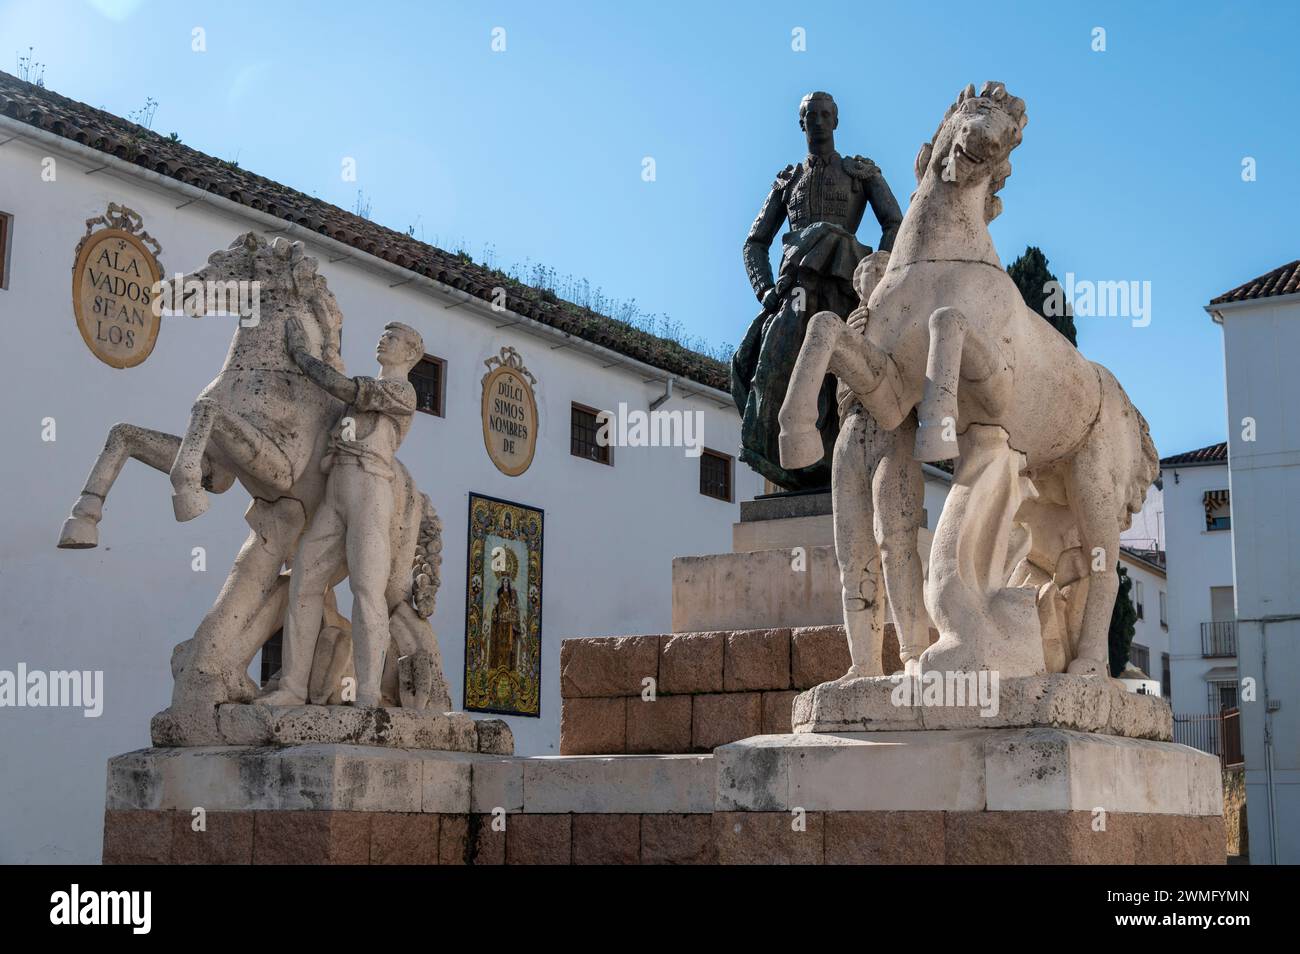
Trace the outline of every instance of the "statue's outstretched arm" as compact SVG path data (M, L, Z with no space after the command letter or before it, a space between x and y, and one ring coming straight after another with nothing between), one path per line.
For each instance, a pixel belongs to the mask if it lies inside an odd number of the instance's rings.
M295 318L286 323L286 343L291 356L307 377L320 387L340 400L347 405L352 405L357 398L358 388L357 381L343 374L330 365L310 354L306 346L306 338L300 323Z

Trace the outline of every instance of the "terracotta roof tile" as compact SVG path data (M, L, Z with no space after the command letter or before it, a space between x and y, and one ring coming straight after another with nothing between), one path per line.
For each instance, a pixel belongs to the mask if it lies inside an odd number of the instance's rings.
M723 391L731 390L728 365L600 313L561 299L549 291L524 284L447 251L382 226L347 211L155 133L125 119L68 98L0 71L0 113L22 122L236 202L302 226L490 302L493 287L507 288L506 306L511 311L662 370Z
M1226 441L1160 459L1161 466L1173 466L1195 464L1226 463L1228 459L1228 453Z
M1210 305L1267 298L1300 293L1300 260L1296 260L1249 281L1213 299Z

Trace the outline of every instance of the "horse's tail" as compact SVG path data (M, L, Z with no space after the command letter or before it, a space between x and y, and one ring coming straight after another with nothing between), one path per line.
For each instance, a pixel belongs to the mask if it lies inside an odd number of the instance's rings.
M419 617L426 619L433 614L440 581L440 571L442 547L442 524L427 494L420 493L422 507L419 529L411 572L411 604Z

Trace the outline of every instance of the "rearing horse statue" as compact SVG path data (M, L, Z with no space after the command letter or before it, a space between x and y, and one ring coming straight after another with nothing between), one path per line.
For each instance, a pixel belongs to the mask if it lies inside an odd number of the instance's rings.
M205 314L216 301L195 287L232 289L237 282L257 282L257 314L241 317L221 371L194 402L184 437L122 423L114 426L61 533L58 547L73 549L96 547L105 501L126 460L133 458L170 475L175 518L189 521L207 509L207 492L222 493L238 481L253 498L245 516L251 529L217 598L192 637L177 646L172 659L174 683L171 707L154 720L155 744L219 744L222 740L216 721L219 703L252 701L258 689L246 672L255 654L284 621L289 579L280 571L292 565L301 535L322 498L326 478L319 467L331 427L345 410L338 400L306 378L285 347L285 326L291 318L301 322L312 355L343 371L339 349L342 315L313 257L306 255L302 243L278 238L271 243L251 231L210 256L206 267L164 283L171 301L195 316ZM390 631L401 655L418 656L425 690L416 705L450 708L436 639L427 620L435 604L442 529L430 503L398 460L390 531L393 566L386 593L390 614ZM390 653L393 670L385 694L396 697L396 653Z
M935 532L924 600L941 638L921 655L920 668L950 671L997 669L1006 677L1050 672L1107 673L1109 623L1118 584L1115 570L1121 532L1141 506L1158 464L1145 421L1108 370L1085 359L1060 333L1028 308L997 256L986 224L1002 211L998 192L1011 172L1009 158L1027 123L1025 103L991 81L978 94L968 85L916 159L917 187L882 277L869 296L865 331L854 331L832 313L813 316L780 414L782 462L787 467L808 466L824 453L815 425L817 392L828 369L848 385L883 429L916 429L912 455L918 461L957 460L953 484ZM909 587L883 552L885 583L897 618L894 593ZM925 621L914 611L895 621L903 640ZM877 514L895 503L880 498Z

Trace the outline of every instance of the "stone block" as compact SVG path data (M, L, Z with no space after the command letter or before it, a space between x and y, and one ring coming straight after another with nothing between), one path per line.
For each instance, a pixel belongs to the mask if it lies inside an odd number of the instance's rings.
M512 865L530 864L565 865L572 863L572 843L571 814L520 814L509 818L506 841L506 863Z
M692 813L713 811L716 772L710 755L627 755L611 757L538 757L524 760L524 810L529 813Z
M791 812L717 812L712 816L719 863L727 865L816 865L824 862L824 819L820 812L806 812L802 818L803 830L796 827L796 818Z
M846 633L842 624L824 626L795 628L792 633L791 650L792 679L793 687L799 690L809 689L821 683L835 680L845 675L851 663Z
M254 814L253 864L336 864L363 865L369 862L372 813L343 811L259 811Z
M432 813L374 813L371 818L370 865L432 865L438 863L439 855L440 816Z
M204 813L205 831L194 831L195 817L191 812L176 811L171 813L174 822L171 863L212 865L235 864L247 865L252 863L254 838L254 813L250 811L213 811Z
M757 692L699 695L693 697L692 722L692 745L696 750L711 751L718 746L761 733L762 722L762 694Z
M791 732L793 703L798 694L795 690L762 692L762 717L761 734L787 734Z
M491 815L474 814L439 815L439 865L501 865L505 863L506 831L493 831Z
M761 629L730 632L725 639L723 692L741 692L759 690L778 690L790 688L790 629Z
M1172 739L1172 714L1168 704L1160 698L1127 692L1116 682L1105 677L1056 674L1000 678L996 686L985 684L986 699L974 701L960 681L975 674L944 674L936 671L933 678L942 678L944 684L916 681L904 704L898 704L901 677L871 677L842 679L809 689L796 705L795 732L885 731L987 729L1051 726L1085 732L1164 741ZM942 704L931 704L925 700L941 698Z
M824 812L825 836L825 864L888 864L936 865L945 863L945 836L944 813L935 811L872 811L868 812Z
M831 514L816 516L792 516L786 518L734 523L732 528L733 532L732 548L735 553L767 550L783 550L788 554L796 547L808 548L834 545L834 529Z
M116 809L110 808L105 812L102 863L106 865L151 864L166 864L171 862L175 824L174 813L169 811Z
M725 632L690 632L663 637L660 650L658 692L665 694L710 693L723 691L723 667Z
M624 696L601 698L575 697L562 700L560 742L561 755L614 754L626 752L626 704Z
M505 755L514 755L514 750L513 734L509 726L503 719L482 719L475 722L478 743L477 751L484 754Z
M659 636L624 636L565 639L561 647L561 695L563 699L641 695L644 678L658 679Z
M477 813L490 814L499 807L509 813L523 810L523 761L515 758L475 760L472 764L470 804L470 811Z
M641 860L643 864L699 865L717 863L717 854L711 813L690 814L645 814L641 816Z
M640 814L592 814L583 813L572 815L572 860L575 865L621 865L638 864L640 860Z
M833 624L842 622L841 590L838 566L832 546L816 546L806 550L803 570L793 570L791 551L783 549L674 558L672 566L672 632L705 632Z
M691 751L691 723L692 701L690 696L659 695L654 701L644 701L639 697L626 697L626 753L685 753Z

